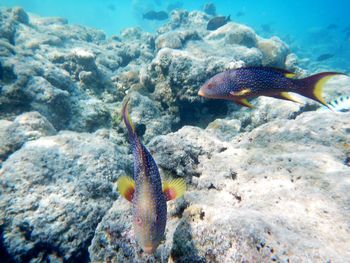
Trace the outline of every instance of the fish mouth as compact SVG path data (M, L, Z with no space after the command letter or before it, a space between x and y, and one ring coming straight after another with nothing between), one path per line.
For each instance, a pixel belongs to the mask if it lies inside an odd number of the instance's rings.
M148 254L150 254L154 252L155 248L156 247L150 246L144 246L143 249L144 252Z
M204 97L205 95L202 89L201 88L198 92L198 95Z

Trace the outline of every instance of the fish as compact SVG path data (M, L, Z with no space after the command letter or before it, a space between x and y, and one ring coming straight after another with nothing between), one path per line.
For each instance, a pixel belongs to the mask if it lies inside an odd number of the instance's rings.
M214 16L216 16L216 6L212 3L208 3L204 5L203 10L206 14Z
M334 30L339 28L338 25L334 24L329 24L327 27L328 30Z
M228 22L232 20L230 20L230 15L226 17L224 16L218 16L211 19L209 21L207 25L207 30L211 30L211 31L215 30L224 25Z
M134 167L133 178L126 176L120 176L117 181L117 189L119 194L132 203L133 225L136 241L143 251L148 254L152 254L157 248L160 243L163 239L167 220L167 201L174 200L182 196L186 189L186 184L184 180L180 178L162 182L157 165L149 151L142 143L140 139L137 135L134 126L128 113L129 98L123 106L122 113L123 120L127 128L129 140L132 150L134 162Z
M329 59L333 57L334 55L335 54L326 53L325 54L321 54L323 55L318 56L316 60L319 61L324 61Z
M330 109L331 109L336 112L350 112L350 96L346 95L345 96L341 96L333 100L328 103Z
M198 95L206 98L223 99L229 100L235 103L246 107L253 108L247 99L265 96L301 103L288 93L290 92L296 93L316 101L328 107L329 106L322 97L322 88L327 80L336 75L346 75L346 74L335 72L323 72L301 79L297 79L295 74L290 71L282 69L269 67L247 67L225 71L217 74L205 82L198 91Z
M347 153L346 158L344 163L346 163L344 164L350 167L350 153Z
M245 15L245 13L241 11L237 12L236 15L237 17L241 17Z
M158 11L158 12L153 10L151 11L149 11L144 14L143 15L143 19L154 20L164 20L168 19L169 16L168 15L165 11Z

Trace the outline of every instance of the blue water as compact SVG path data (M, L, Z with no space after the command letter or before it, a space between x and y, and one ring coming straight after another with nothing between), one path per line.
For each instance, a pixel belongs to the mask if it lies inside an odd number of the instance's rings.
M43 16L58 16L67 18L69 23L85 25L103 30L108 35L119 34L122 29L129 27L141 27L143 30L153 32L166 21L143 20L142 14L151 10L166 10L172 4L178 4L181 8L189 10L202 10L204 3L214 2L219 15L231 15L231 20L251 26L259 34L265 37L276 35L289 44L292 52L296 52L301 58L306 57L312 60L316 60L320 54L331 53L333 57L321 63L329 66L348 71L349 67L347 62L350 58L350 31L344 32L345 28L350 27L350 19L349 15L350 5L350 0L310 0L306 1L300 0L291 1L271 0L228 0L206 1L199 0L195 1L173 0L141 0L119 1L107 0L103 1L97 0L77 0L73 1L63 0L2 0L0 6L21 6L28 12L34 13ZM238 12L242 12L242 16L237 16ZM268 28L265 32L262 27Z

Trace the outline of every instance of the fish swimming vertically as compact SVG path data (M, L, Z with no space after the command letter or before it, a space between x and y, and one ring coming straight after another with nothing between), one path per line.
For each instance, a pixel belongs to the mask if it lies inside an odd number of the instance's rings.
M207 30L211 30L211 31L215 30L224 25L228 23L227 22L231 21L230 18L230 14L228 17L222 16L212 17L214 18L210 19L207 25Z
M248 101L248 99L263 96L267 96L290 101L299 102L292 97L289 93L290 92L296 93L314 100L328 107L328 105L322 97L322 89L326 81L333 76L338 75L344 75L346 74L335 72L326 72L320 73L301 79L296 79L295 74L289 71L282 69L267 67L246 67L222 72L217 74L205 82L205 83L199 90L198 95L209 98L222 99L230 100L238 104L251 108L254 108Z
M135 131L135 129L128 114L128 100L123 107L122 113L123 119L128 131L129 141L131 145L134 159L134 173L133 178L126 176L118 177L117 186L119 194L132 203L133 219L133 225L136 239L139 245L145 253L153 253L156 249L164 236L167 217L167 206L166 201L173 200L183 195L186 185L184 179L174 179L168 182L162 183L160 175L156 163L146 147L142 144Z

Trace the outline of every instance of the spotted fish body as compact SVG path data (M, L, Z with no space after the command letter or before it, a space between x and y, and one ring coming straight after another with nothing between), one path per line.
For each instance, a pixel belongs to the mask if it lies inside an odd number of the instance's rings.
M323 84L332 76L342 74L335 72L324 72L302 79L296 79L294 73L281 69L266 67L247 67L223 72L216 75L207 81L200 89L198 93L201 96L212 98L230 100L238 104L249 107L253 106L249 104L248 99L260 96L268 96L298 102L290 96L288 92L298 93L299 94L317 101L325 105L327 105L321 96Z
M152 253L163 238L166 224L167 209L166 200L162 190L162 184L157 165L149 152L137 136L129 118L127 111L127 102L123 109L123 118L128 130L129 139L132 149L134 160L134 173L135 189L132 200L133 222L136 239L145 252Z
M182 195L185 190L185 182L181 179L176 179L165 183L162 188L162 181L156 163L146 147L142 144L135 131L134 127L128 114L127 108L128 102L125 102L122 113L123 119L128 131L129 141L132 148L134 163L134 170L133 179L124 175L118 179L118 189L119 193L132 203L133 220L133 224L136 240L145 253L153 253L163 238L165 230L167 217L167 206L166 201L174 199Z

